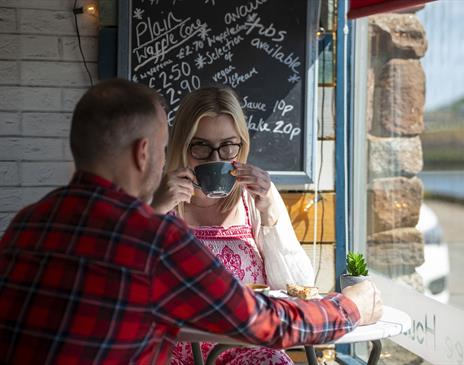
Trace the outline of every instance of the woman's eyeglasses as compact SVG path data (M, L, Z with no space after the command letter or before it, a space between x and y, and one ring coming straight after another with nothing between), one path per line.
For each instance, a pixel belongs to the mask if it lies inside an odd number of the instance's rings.
M193 158L199 160L208 160L211 156L214 151L218 151L219 157L223 160L230 160L236 158L239 153L242 146L242 143L223 144L216 148L204 143L194 143L189 146L190 153Z

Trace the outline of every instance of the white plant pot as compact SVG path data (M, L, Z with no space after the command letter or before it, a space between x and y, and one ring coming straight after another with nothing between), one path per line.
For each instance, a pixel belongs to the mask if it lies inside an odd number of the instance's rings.
M341 290L348 286L354 285L363 281L370 278L369 276L354 276L346 274L342 274L340 277L340 286Z

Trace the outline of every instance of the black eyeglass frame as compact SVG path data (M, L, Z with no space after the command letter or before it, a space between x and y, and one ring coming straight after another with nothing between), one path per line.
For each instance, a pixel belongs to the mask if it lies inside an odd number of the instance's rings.
M200 143L194 143L189 145L189 150L191 157L199 161L208 160L216 150L219 156L222 160L230 160L236 158L239 154L243 145L243 143L242 142L238 143L231 143L223 144L215 148L208 144L202 143L198 142ZM210 151L207 157L201 158L195 157L192 152L192 148L196 146L200 146L207 147L211 150ZM237 152L234 156L226 158L224 158L221 154L221 148L225 147L229 147L230 146L238 146L239 148Z

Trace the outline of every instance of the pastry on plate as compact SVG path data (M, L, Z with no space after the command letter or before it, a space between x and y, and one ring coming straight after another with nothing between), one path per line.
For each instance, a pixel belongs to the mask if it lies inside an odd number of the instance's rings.
M289 296L296 297L306 300L314 299L319 297L319 294L318 287L304 286L299 285L295 284L288 284L286 285L287 289L287 293Z

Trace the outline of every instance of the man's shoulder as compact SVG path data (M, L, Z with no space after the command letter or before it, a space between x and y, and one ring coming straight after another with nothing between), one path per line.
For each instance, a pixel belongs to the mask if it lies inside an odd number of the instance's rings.
M141 207L142 215L144 215L148 221L147 225L152 225L156 226L156 230L158 235L163 235L166 240L173 240L178 239L182 236L188 235L190 234L190 230L184 221L176 216L171 214L162 215L154 213L151 207L144 206L146 207Z

